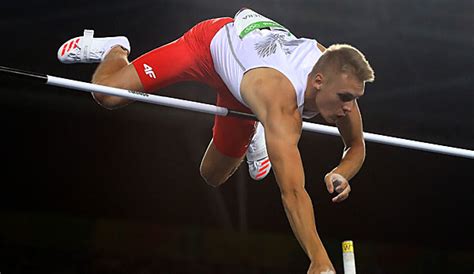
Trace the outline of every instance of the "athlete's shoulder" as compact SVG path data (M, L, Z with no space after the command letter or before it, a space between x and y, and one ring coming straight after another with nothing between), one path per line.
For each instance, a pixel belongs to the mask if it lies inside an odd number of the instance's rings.
M268 67L260 67L247 71L244 77L248 78L254 85L256 85L267 88L274 88L275 86L279 86L279 88L292 87L291 83L287 77L280 71L274 68Z

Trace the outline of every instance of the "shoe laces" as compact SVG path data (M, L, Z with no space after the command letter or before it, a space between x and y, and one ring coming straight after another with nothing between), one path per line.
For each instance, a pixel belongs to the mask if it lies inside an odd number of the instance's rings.
M249 163L248 161L249 167L250 165L253 169L254 170L258 170L259 168L259 161L250 161Z
M100 59L105 51L102 49L91 49L89 52L89 56L87 56L87 60L95 60ZM78 45L78 47L71 51L67 53L68 57L73 59L76 60L80 60L81 58L81 49Z
M252 153L256 151L257 149L256 141L255 143L253 139L252 141L249 145L248 149L250 153Z

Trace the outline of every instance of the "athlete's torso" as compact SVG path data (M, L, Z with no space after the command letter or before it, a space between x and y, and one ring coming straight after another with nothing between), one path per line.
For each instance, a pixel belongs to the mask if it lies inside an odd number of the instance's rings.
M303 112L304 98L309 73L323 53L318 49L316 40L303 38L297 38L281 25L250 10L244 10L244 14L239 11L234 22L226 25L216 34L211 43L211 53L214 63L214 68L233 95L239 102L247 106L240 95L240 86L244 73L253 68L268 67L279 71L289 79L293 86L296 94L298 108L305 118L313 116L315 114ZM254 22L244 22L249 18ZM266 27L261 30L257 27Z

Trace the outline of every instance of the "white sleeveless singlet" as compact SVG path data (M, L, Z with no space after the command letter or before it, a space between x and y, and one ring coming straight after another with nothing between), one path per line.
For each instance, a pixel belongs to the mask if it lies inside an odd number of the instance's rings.
M267 19L256 23L242 26L242 20L238 19L240 11L236 16L236 21L228 24L218 31L211 42L210 49L214 64L214 68L235 98L244 105L249 107L243 100L240 93L240 86L244 73L252 68L267 67L278 70L290 80L296 93L297 103L300 112L304 118L310 118L316 115L303 110L304 98L307 82L307 77L322 54L317 45L316 39L297 38L281 25L250 10L244 10L247 16L243 19L253 16ZM267 29L259 29L258 24L263 27Z

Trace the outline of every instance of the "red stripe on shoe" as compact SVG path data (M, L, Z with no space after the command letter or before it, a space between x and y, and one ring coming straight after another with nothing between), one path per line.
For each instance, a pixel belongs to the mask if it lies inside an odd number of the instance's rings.
M260 164L263 165L267 164L270 160L271 159L267 159Z
M62 48L61 56L63 56L65 52L66 48L67 45L65 43Z
M77 38L74 42L73 50L74 49L78 47L78 43L80 39L81 38Z
M260 178L261 177L264 175L265 175L269 172L266 171L262 171L264 172L261 172L256 175L256 179Z
M263 166L259 169L259 173L260 172L264 170L269 167L270 164L267 164Z
M68 47L66 51L66 53L67 51L68 53L71 48L74 42L75 41L71 41L68 45Z

